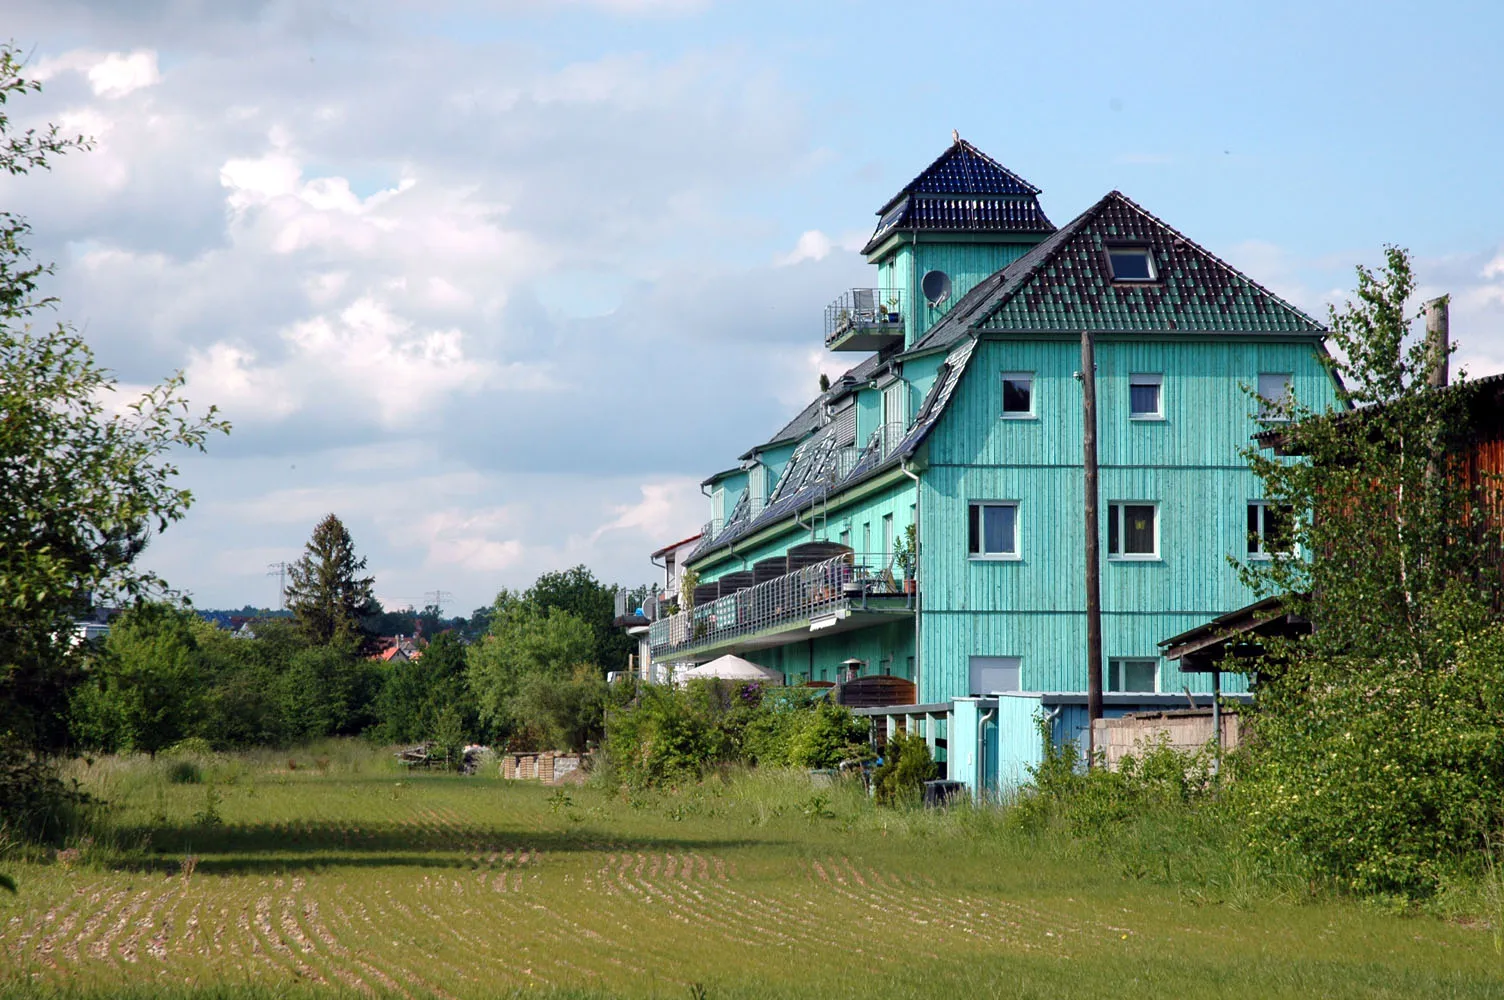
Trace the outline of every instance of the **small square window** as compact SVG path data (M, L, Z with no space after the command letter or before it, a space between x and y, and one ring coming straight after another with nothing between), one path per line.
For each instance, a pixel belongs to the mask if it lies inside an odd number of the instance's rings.
M1106 687L1106 691L1145 693L1158 691L1158 660L1145 658L1114 658L1109 661Z
M1257 384L1257 392L1261 402L1258 417L1265 420L1282 419L1283 415L1279 410L1280 406L1288 403L1291 394L1292 373L1259 373Z
M1157 504L1145 503L1116 502L1108 504L1108 557L1123 559L1156 559L1159 555L1157 526L1158 518Z
M1154 282L1159 279L1152 252L1148 247L1111 246L1106 249L1113 282Z
M1034 416L1032 385L1033 379L1032 373L1011 372L1002 374L1002 395L1003 399L1002 414L1005 418L1028 418Z
M1018 504L1014 503L977 502L971 504L969 509L968 546L970 557L980 559L1018 559Z
M1287 555L1294 553L1293 526L1293 508L1288 505L1271 504L1265 501L1249 501L1247 509L1247 553L1250 559L1267 559L1277 555Z
M972 696L982 697L997 692L1021 691L1021 657L971 656L969 660L969 691Z
M1129 376L1130 419L1162 419L1162 374L1134 374Z

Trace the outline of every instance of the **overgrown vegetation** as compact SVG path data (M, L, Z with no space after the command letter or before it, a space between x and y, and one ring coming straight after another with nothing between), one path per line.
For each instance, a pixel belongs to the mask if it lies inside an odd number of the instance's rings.
M84 655L74 641L73 620L92 601L133 600L163 590L164 583L136 563L149 538L185 515L193 497L174 482L177 470L168 456L179 449L202 450L211 434L229 431L213 409L196 416L182 394L182 374L174 374L115 411L110 402L119 381L99 364L85 340L67 324L46 324L42 318L54 301L39 290L51 267L33 262L27 244L31 229L22 217L0 211L0 505L0 802L0 840L17 831L36 836L51 829L72 800L49 766L49 756L68 744L67 695L79 678ZM13 175L49 168L54 157L90 146L87 137L62 135L57 127L19 130L10 123L8 102L41 89L24 75L19 51L0 44L0 170Z
M284 750L198 756L201 784L172 782L179 750L75 762L68 773L115 807L57 851L34 850L14 863L18 895L0 889L0 995L156 996L189 981L182 995L275 996L396 992L478 998L585 988L594 996L684 996L687 983L703 983L707 997L1121 995L1126 984L1153 996L1495 996L1502 978L1485 911L1467 911L1465 922L1397 916L1383 908L1268 889L1236 870L1236 853L1204 851L1218 829L1194 830L1182 817L1216 815L1219 792L1194 799L1194 810L1134 808L1093 834L1065 835L1061 812L1034 828L1014 823L1018 808L895 809L876 806L857 780L816 783L802 770L728 767L707 780L659 789L547 788L534 783L399 772L389 755L349 739Z
M870 759L866 727L816 691L702 679L683 687L619 685L614 695L617 703L609 710L604 748L611 775L631 788L660 787L698 779L708 771L739 764L773 767L832 768L844 761Z
M1274 642L1260 663L1255 738L1241 772L1248 843L1261 857L1354 892L1426 899L1457 873L1481 874L1487 846L1504 828L1504 627L1500 620L1499 524L1485 515L1500 484L1470 474L1466 434L1475 391L1464 385L1440 392L1426 388L1447 354L1412 333L1414 280L1405 252L1391 247L1382 272L1359 268L1356 299L1330 316L1340 400L1355 409L1336 419L1312 412L1294 395L1273 407L1286 451L1302 457L1294 461L1253 448L1247 454L1270 502L1292 512L1289 541L1300 556L1247 564L1245 577L1262 594L1283 594L1289 609L1311 620L1315 632L1298 642Z

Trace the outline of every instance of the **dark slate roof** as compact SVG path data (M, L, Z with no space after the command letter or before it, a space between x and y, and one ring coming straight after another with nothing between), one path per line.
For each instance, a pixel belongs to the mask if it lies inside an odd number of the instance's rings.
M967 142L957 137L949 148L880 209L878 227L862 252L871 252L893 229L962 232L1015 232L1046 233L1055 229L1036 201L1040 190Z
M824 426L795 450L761 512L753 513L745 491L718 535L704 537L686 561L691 562L766 527L784 521L794 513L894 467L914 454L941 416L964 372L976 343L969 338L949 353L906 436L884 456L878 432L850 449L841 447L834 424Z
M1082 329L1324 334L1323 326L1115 190L1017 260L980 284L914 345L913 351L946 346L972 330L1074 331ZM1152 283L1113 283L1103 248L1117 241L1150 247L1161 279Z
M827 423L825 408L828 404L849 393L856 385L872 379L888 360L885 355L873 354L832 382L830 389L818 396L797 415L766 441L742 454L739 458L746 460L759 450L803 440Z

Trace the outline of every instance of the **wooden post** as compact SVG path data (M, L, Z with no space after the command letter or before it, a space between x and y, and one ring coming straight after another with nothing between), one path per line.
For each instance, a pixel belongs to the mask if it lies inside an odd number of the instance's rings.
M1434 356L1439 356L1436 366L1430 371L1429 385L1434 388L1446 387L1449 380L1449 296L1445 295L1429 301L1424 304L1427 342Z
M1095 383L1094 337L1089 330L1083 330L1081 345L1081 378L1083 390L1083 458L1085 491L1084 518L1086 575L1088 735L1088 767L1095 766L1095 735L1094 722L1102 717L1102 641L1100 591L1098 454L1097 449L1097 415Z

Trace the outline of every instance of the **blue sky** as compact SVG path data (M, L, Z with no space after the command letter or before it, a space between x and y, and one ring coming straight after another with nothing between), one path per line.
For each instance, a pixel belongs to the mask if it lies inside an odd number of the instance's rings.
M843 361L820 351L821 305L867 274L857 253L881 204L947 145L952 128L1039 186L1046 211L1060 225L1114 187L1319 316L1390 241L1413 250L1425 293L1452 292L1461 359L1476 374L1504 370L1504 145L1497 52L1504 10L1492 4L1040 3L921 5L676 0L138 0L14 0L8 27L47 89L15 110L22 122L62 121L99 137L99 148L44 177L0 180L0 204L32 217L41 254L57 261L61 318L84 327L127 391L182 367L195 401L222 405L237 431L182 469L199 500L189 518L152 544L148 560L205 606L274 600L264 564L295 557L317 518L332 509L349 523L389 604L442 587L464 611L549 569L585 562L606 579L635 584L651 575L645 553L694 530L707 514L697 483L782 424Z

